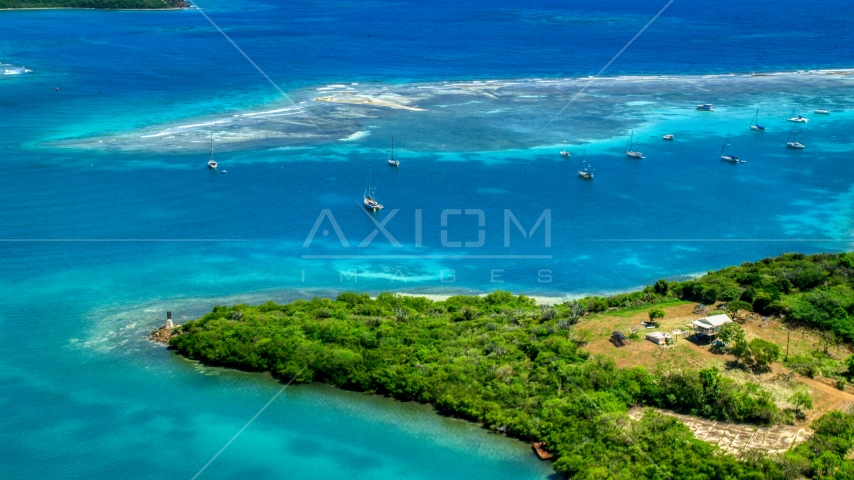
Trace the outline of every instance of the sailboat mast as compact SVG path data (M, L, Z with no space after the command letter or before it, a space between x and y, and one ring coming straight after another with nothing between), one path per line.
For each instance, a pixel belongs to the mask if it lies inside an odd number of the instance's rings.
M394 139L392 135L392 140L391 157L393 161L394 159Z
M722 147L721 154L722 156L728 141L730 135L729 131L728 134Z

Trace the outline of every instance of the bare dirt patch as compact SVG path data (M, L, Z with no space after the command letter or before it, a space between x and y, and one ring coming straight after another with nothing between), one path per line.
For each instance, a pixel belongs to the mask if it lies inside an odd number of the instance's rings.
M689 330L691 322L705 315L693 314L694 303L682 303L664 308L665 318L660 321L660 328L647 329L640 323L648 320L647 308L629 312L610 312L586 317L578 327L590 330L593 338L584 349L591 353L612 358L619 367L641 366L650 369L700 369L714 366L722 370L724 374L739 381L751 381L760 384L769 389L779 405L785 407L793 389L802 384L808 387L813 398L814 405L802 425L807 425L814 419L831 410L845 410L854 405L854 395L846 391L841 391L828 379L806 377L796 374L780 364L774 364L770 373L758 375L732 368L733 355L711 353L709 345L699 345L681 336L676 339L675 346L662 347L644 339L646 333L660 331ZM788 339L788 356L805 355L820 349L820 332L799 328L788 329L781 321L771 321L762 326L760 320L743 324L748 338L760 338L777 344L781 349L783 358L787 352ZM610 341L611 334L618 329L628 336L635 329L641 338L632 340L625 347L616 347ZM830 349L829 353L836 358L844 358L851 353L842 345Z

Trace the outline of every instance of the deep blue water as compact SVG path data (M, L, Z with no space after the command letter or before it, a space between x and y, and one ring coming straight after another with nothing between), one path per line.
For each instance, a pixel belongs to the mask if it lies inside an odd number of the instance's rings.
M738 80L703 86L702 75L854 67L850 2L695 2L676 1L604 74L673 76L641 92L632 81L597 88L539 134L567 99L549 89L461 98L458 108L421 98L425 112L314 106L310 119L328 122L347 112L346 134L370 132L354 141L307 140L296 147L264 148L227 140L234 131L214 128L224 175L206 170L207 143L190 151L142 139L145 132L289 104L197 11L153 12L42 11L0 12L0 63L31 71L0 78L0 259L2 369L0 478L192 477L279 388L265 377L199 369L140 339L171 309L182 322L220 303L294 298L351 289L439 293L504 289L546 297L615 291L784 252L851 249L854 107L851 80ZM666 3L646 1L585 2L204 2L199 5L292 98L311 103L316 87L352 83L393 90L418 82L432 88L445 82L580 77L596 74ZM290 388L198 478L260 477L343 478L545 478L550 468L534 460L525 445L431 414L428 409L313 386ZM358 206L369 169L386 209L374 217L378 222L401 209L386 225L401 247L394 247L381 233L360 249L376 224ZM544 210L551 210L551 246L545 246L545 224L528 241L510 224L510 247L504 247L505 210L510 210L528 231ZM805 152L782 149L792 125L783 120L797 104L812 120L804 129ZM593 182L583 182L575 175L578 165L555 154L567 129L575 159L582 149L597 172ZM484 211L484 245L476 248L442 246L442 229L450 242L478 242L477 214L440 217L448 209ZM327 220L307 248L305 241L324 208L332 212L350 246L344 248ZM641 138L644 161L629 161L621 154L629 129ZM735 166L716 160L726 132L732 131L729 149L749 161ZM383 165L390 135L397 135L401 165L396 171ZM91 138L118 138L136 149L71 145ZM745 129L756 107L770 131L756 135ZM715 115L696 114L694 103L715 101ZM416 209L421 211L422 244L416 247ZM808 113L819 105L833 110L827 118ZM673 144L659 140L664 131L677 134Z

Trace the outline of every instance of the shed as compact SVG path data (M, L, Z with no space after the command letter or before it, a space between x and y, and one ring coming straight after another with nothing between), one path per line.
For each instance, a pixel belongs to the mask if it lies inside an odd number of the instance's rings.
M611 336L610 341L617 347L624 346L628 344L628 337L619 331L614 331Z
M664 345L668 343L668 340L672 341L672 335L668 333L664 332L652 332L647 334L645 338L655 344L660 345Z

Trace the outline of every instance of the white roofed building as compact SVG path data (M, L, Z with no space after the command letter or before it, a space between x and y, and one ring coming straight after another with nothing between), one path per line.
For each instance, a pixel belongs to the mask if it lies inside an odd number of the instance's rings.
M692 326L696 334L707 337L710 340L716 336L724 324L733 322L731 318L725 314L719 314L692 321Z

